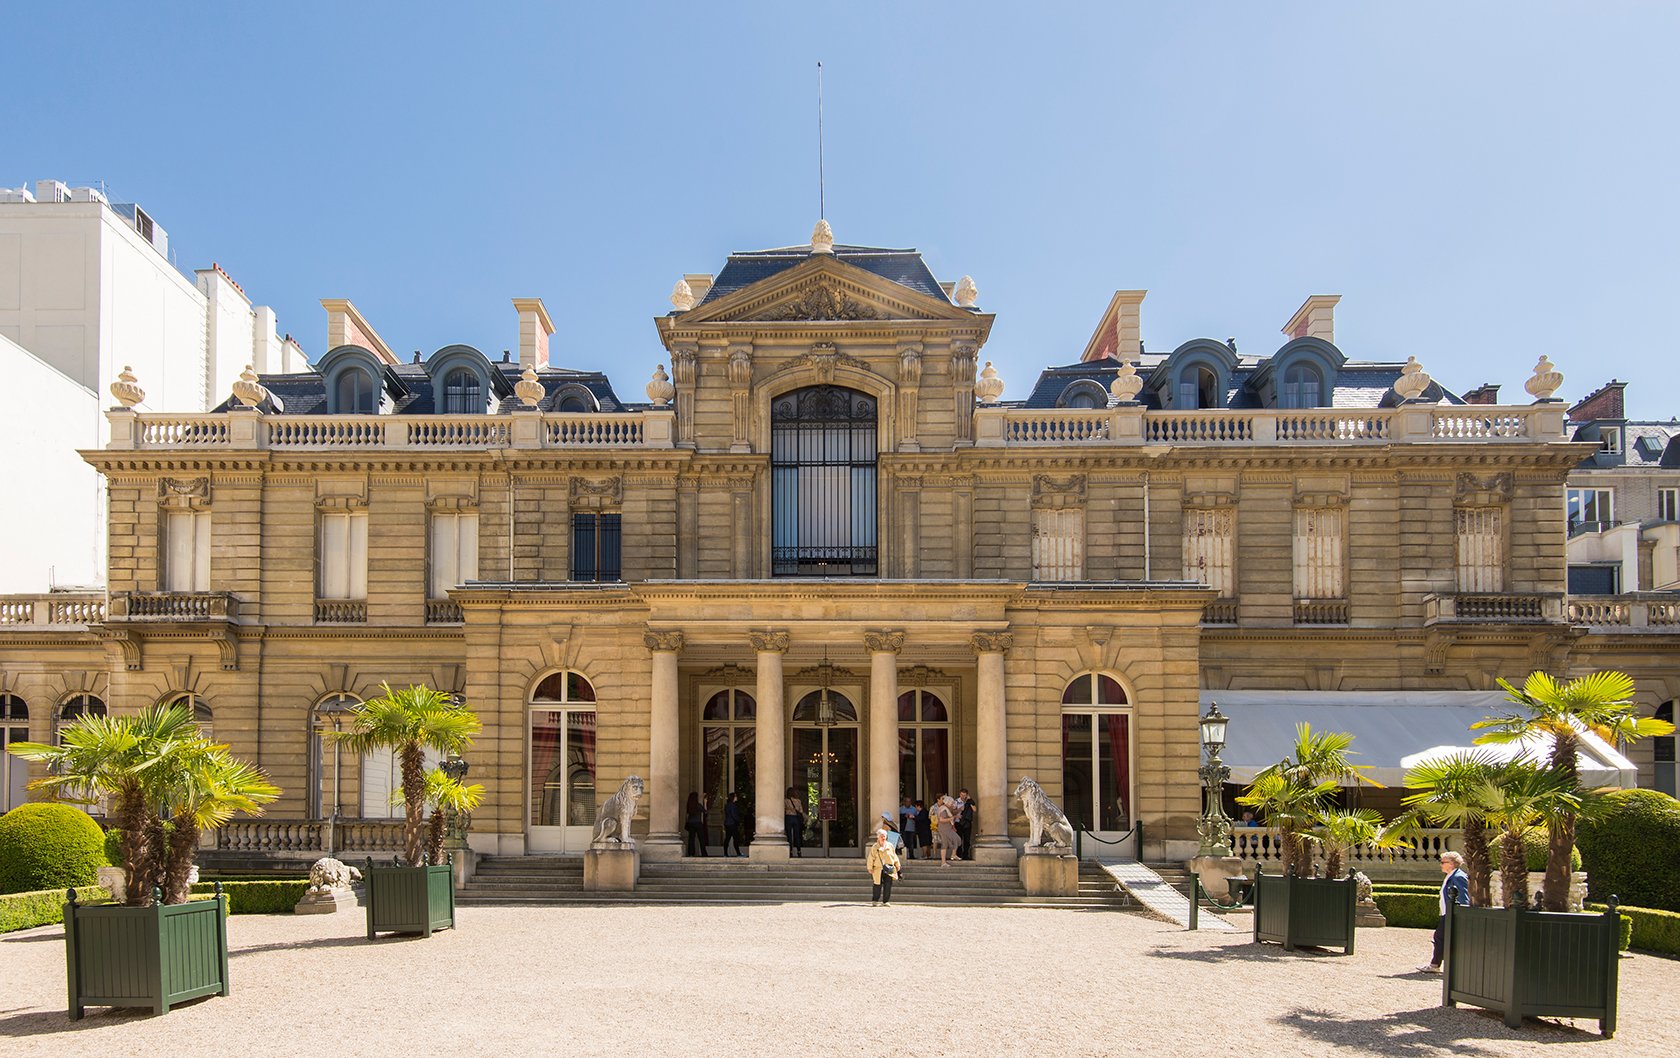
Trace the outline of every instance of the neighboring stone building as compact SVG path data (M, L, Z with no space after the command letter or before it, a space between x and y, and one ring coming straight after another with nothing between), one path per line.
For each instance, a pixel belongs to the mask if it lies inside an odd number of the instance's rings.
M1463 711L1486 706L1495 676L1596 667L1595 641L1565 619L1563 480L1591 448L1565 440L1563 404L1469 405L1408 364L1350 361L1333 342L1333 298L1310 298L1268 357L1198 338L1165 355L1142 349L1139 291L1118 294L1079 362L1046 370L1017 403L980 353L993 324L972 282L939 283L917 251L835 245L824 223L810 245L732 255L718 274L685 276L656 325L671 370L658 366L643 402L622 400L604 375L549 364L550 319L539 300L520 299L518 363L455 344L404 364L342 303L328 303L335 345L312 370L235 385L233 403L206 415L111 411L111 444L88 457L111 487L110 597L88 596L82 610L0 610L0 685L33 737L50 738L54 715L185 698L234 750L259 762L287 792L269 822L243 825L260 848L311 840L308 820L388 814L389 760L336 760L322 737L340 703L415 680L463 694L486 723L467 759L488 795L472 826L475 848L504 853L583 848L596 803L632 773L647 778L645 855L675 856L686 792L741 793L756 823L755 857L784 856L782 798L790 784L811 813L807 847L856 851L876 813L965 786L980 796L980 858L1012 857L1023 832L1008 794L1021 774L1034 776L1084 830L1155 860L1192 853L1199 807L1197 717L1209 699L1232 703L1230 762L1244 768L1278 759L1261 733L1310 717L1356 731L1372 764L1467 735ZM1674 664L1646 638L1641 693L1676 695ZM1560 381L1542 369L1530 386L1545 399Z
M304 370L308 364L297 344L277 333L272 309L254 304L218 265L187 277L170 262L167 234L143 208L131 203L111 204L100 190L47 180L30 188L0 189L0 373L8 383L0 403L0 446L8 455L8 485L14 495L27 495L34 517L9 517L0 528L0 591L44 590L53 585L97 585L103 581L104 491L97 475L75 452L104 445L110 436L97 394L127 365L148 381L150 407L202 411L217 401L248 362L260 373Z

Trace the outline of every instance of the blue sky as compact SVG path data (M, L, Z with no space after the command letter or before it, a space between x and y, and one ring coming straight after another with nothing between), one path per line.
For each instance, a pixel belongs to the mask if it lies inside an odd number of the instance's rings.
M1235 337L1246 354L1276 349L1282 323L1309 293L1339 293L1337 343L1354 358L1418 358L1451 389L1498 381L1513 402L1542 351L1567 374L1562 397L1577 398L1613 376L1628 381L1630 415L1666 419L1676 414L1674 293L1680 289L1680 206L1677 201L1680 4L964 4L603 5L593 10L511 5L76 5L51 17L11 17L0 43L0 186L53 177L142 203L167 229L184 269L219 262L315 356L324 351L323 297L351 297L399 354L466 341L494 355L518 344L512 296L543 296L557 324L556 362L608 370L633 400L662 352L651 322L682 272L716 272L728 251L805 242L816 215L814 61L825 63L828 213L840 242L920 247L941 279L972 274L997 323L986 351L1019 398L1040 366L1075 361L1114 289L1145 288L1144 339L1156 351L1198 336Z

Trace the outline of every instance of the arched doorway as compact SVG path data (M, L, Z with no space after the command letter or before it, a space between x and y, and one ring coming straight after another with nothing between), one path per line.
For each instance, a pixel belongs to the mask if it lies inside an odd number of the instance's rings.
M722 846L724 838L724 807L729 793L737 794L743 829L742 842L750 842L754 818L754 799L756 768L756 703L752 694L741 688L727 688L710 695L702 706L700 732L702 791L709 801L707 845Z
M859 788L860 766L860 731L856 706L848 695L825 685L800 697L792 713L790 781L795 797L803 800L807 809L803 842L807 855L856 855L860 849Z
M950 772L952 751L950 717L946 701L939 695L924 688L902 692L898 700L899 796L928 801L951 791Z
M29 715L28 706L23 698L12 694L0 694L0 815L27 801L28 763L6 751L11 744L29 741L28 723Z
M1098 840L1086 843L1087 855L1113 854L1123 850L1101 843L1119 841L1133 829L1132 750L1131 726L1132 704L1122 684L1111 675L1089 671L1074 678L1065 688L1062 703L1063 808L1075 830L1087 831ZM1134 837L1124 850L1136 856L1138 848Z
M878 568L876 475L878 446L878 409L874 397L858 391L826 385L803 388L778 396L771 402L772 540L772 569L774 576L876 576Z
M596 697L591 682L580 672L564 670L548 674L532 690L528 704L527 851L580 853L588 848L596 810Z

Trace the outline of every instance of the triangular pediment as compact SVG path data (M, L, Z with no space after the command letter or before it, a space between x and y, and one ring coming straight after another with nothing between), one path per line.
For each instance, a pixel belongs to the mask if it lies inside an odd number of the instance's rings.
M813 322L973 320L973 313L834 258L820 255L682 314L683 325L707 322Z

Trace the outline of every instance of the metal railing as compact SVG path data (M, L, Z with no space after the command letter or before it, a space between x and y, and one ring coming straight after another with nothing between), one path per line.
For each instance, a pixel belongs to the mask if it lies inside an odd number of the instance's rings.
M1076 859L1083 859L1082 848L1084 839L1088 838L1100 844L1108 846L1118 846L1135 837L1136 841L1135 849L1140 859L1143 841L1144 823L1140 819L1126 832L1116 839L1105 839L1097 836L1095 832L1085 828L1074 828L1074 853Z

